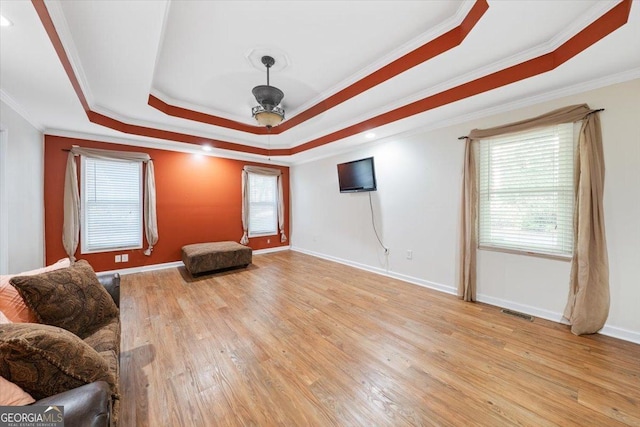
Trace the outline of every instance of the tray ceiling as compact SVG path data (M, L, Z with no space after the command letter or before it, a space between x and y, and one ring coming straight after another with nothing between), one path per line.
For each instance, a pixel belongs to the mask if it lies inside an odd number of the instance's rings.
M369 141L363 134L373 130L377 139L453 122L512 104L561 93L565 89L640 77L640 7L636 1L347 1L61 1L57 0L18 2L2 0L0 12L15 24L0 30L0 82L3 98L45 133L94 136L113 142L182 150L204 144L215 146L217 155L269 156L293 163ZM251 119L252 88L266 82L266 73L259 59L264 53L276 57L270 82L285 92L286 120L268 134Z

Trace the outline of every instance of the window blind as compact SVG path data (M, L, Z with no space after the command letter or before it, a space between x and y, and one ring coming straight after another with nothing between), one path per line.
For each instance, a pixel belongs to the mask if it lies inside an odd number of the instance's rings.
M277 235L277 176L272 176L248 173L249 185L249 237L269 235Z
M506 135L480 141L478 197L478 239L480 247L495 248L571 257L573 251L574 169L574 135L573 124L569 123L515 134Z
M89 158L81 156L82 232L82 242L81 249L82 253L98 252L112 250L142 248L142 164L138 162L108 160Z

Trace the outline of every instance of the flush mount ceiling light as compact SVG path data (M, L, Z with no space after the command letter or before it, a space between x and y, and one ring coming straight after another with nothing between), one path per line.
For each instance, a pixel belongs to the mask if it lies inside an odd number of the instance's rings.
M284 93L278 88L269 85L269 70L275 63L274 57L268 56L263 56L261 60L267 70L267 85L260 85L253 88L252 92L256 99L259 105L252 108L252 115L260 125L270 128L279 124L284 118L285 110L278 106L284 97Z

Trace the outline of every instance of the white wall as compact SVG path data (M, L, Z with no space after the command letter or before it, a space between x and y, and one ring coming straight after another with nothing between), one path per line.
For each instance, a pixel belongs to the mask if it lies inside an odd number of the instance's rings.
M5 191L0 211L6 215L0 215L0 221L5 221L4 227L0 227L3 233L7 230L7 235L2 237L9 249L0 247L7 261L7 273L16 273L40 267L44 264L44 156L42 133L31 125L4 102L0 102L0 127L6 135L5 144L0 153L4 158L0 162L0 179Z
M454 293L457 281L458 220L459 216L463 145L457 138L475 128L485 128L531 117L567 105L587 102L592 108L606 108L601 114L607 175L605 181L605 216L610 266L611 310L604 333L640 342L640 128L640 80L634 80L446 128L392 140L336 156L292 167L292 245L295 249L355 265ZM481 250L478 254L478 300L559 321L568 295L570 262ZM387 257L378 245L372 229L367 194L339 194L335 164L374 155L379 190L372 193L376 222L391 253ZM406 250L413 250L413 260L406 260Z

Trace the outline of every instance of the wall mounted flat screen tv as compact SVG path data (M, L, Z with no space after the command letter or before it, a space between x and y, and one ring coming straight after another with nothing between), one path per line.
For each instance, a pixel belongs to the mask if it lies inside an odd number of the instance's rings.
M368 158L367 158L340 164L337 164L340 191L341 193L354 192L376 191L377 190L373 156Z

